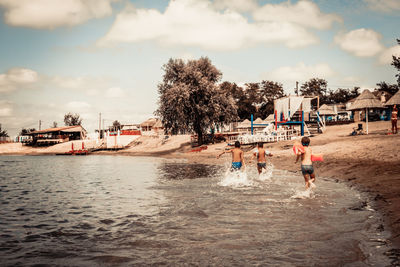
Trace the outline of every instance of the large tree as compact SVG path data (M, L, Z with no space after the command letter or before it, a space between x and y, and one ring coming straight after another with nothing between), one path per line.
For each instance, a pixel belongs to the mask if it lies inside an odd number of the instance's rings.
M396 74L398 85L399 87L400 85L400 57L397 57L393 55L393 57L392 55L393 60L391 64L392 65L397 69L399 73L397 74ZM400 39L397 39L398 44L400 45Z
M285 96L286 95L284 92L283 87L281 83L265 80L264 79L261 83L261 89L260 96L262 100L262 104L258 112L260 117L265 117L274 112L274 100Z
M82 119L81 119L79 114L76 114L68 113L64 115L64 122L66 126L77 126L82 124Z
M217 82L220 81L222 74L211 62L208 58L204 57L197 60L190 60L186 62L180 59L171 59L163 67L164 74L163 78L163 82L158 85L159 99L159 106L155 113L161 118L165 131L176 134L182 131L194 131L198 136L199 145L203 143L203 138L208 129L212 128L216 124L225 123L233 121L237 116L235 103L231 94L226 95Z
M327 86L327 82L325 79L315 78L311 78L310 80L306 82L301 85L300 90L301 95L308 96L319 96L320 98L320 102L321 104L329 102L327 98L328 91Z

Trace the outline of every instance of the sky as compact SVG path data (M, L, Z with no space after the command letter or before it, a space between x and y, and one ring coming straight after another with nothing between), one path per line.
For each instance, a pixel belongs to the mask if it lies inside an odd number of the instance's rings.
M400 38L400 0L301 0L297 1L265 0L49 0L0 0L0 124L13 138L24 128L39 128L40 119L42 129L51 127L55 121L62 127L64 115L69 112L78 113L83 120L83 127L91 133L99 127L99 112L106 127L116 120L124 124L140 123L154 115L158 99L157 85L162 81L163 72L162 67L170 58L197 59L203 56L208 57L223 74L222 80L240 84L269 80L282 83L286 94L292 94L297 80L301 84L314 77L326 79L330 89L359 87L372 90L378 82L396 83L396 70L390 65L392 55L400 55L400 47L395 40Z

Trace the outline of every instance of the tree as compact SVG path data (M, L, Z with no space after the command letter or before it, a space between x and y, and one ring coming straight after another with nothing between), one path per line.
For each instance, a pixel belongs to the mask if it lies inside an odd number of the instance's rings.
M328 92L327 87L327 81L324 79L317 78L313 78L301 85L300 90L301 95L306 96L319 96L320 98L320 103L322 104L328 102L327 95Z
M18 134L21 136L23 136L35 131L37 130L34 128L29 129L25 128L22 128L20 133Z
M159 107L154 113L161 118L165 131L174 134L184 131L194 131L198 136L199 145L203 143L203 138L208 129L212 128L217 124L230 122L237 118L235 102L231 94L225 95L223 89L216 84L221 78L222 74L211 62L208 58L203 57L197 60L190 60L186 62L180 59L171 59L163 67L164 74L163 78L163 82L158 85L159 99L158 103Z
M58 124L55 120L52 125L52 128L57 128L58 126Z
M400 86L400 61L400 57L395 57L397 56L392 55L393 60L391 64L392 65L399 71L399 73L394 76L397 77L398 86ZM398 44L400 45L400 39L397 39Z
M68 113L64 115L64 122L66 126L76 126L81 125L82 121L79 114L76 114Z
M345 103L359 95L358 90L359 89L358 87L354 87L352 90L348 89L339 88L335 91L330 91L328 97L327 95L326 103L333 103L331 104L340 103Z
M260 96L262 100L263 103L260 108L258 113L260 117L265 117L274 112L274 100L285 96L286 95L284 92L283 87L281 83L273 82L274 81L263 80L261 83L261 89Z
M2 130L2 127L0 123L0 137L9 137L9 136L6 130L4 130L6 129Z
M387 82L382 81L382 82L376 84L377 86L378 87L374 89L377 91L382 92L386 92L390 94L390 95L394 95L399 89L399 85L393 84L392 85L385 83Z
M121 123L117 120L116 119L113 123L113 129L118 130L122 129L121 128Z

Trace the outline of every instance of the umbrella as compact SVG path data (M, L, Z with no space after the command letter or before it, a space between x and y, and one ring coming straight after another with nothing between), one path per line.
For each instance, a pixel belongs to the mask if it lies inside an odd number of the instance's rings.
M352 105L347 109L350 110L357 110L366 109L366 119L367 135L368 133L368 108L383 108L382 104L369 90L365 89L356 99Z
M388 100L385 104L386 106L393 105L400 105L400 90L398 91L396 91L398 92L389 99L391 100Z

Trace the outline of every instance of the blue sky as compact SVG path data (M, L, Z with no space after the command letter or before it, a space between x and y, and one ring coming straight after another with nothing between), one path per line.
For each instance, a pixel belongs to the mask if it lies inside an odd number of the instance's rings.
M287 1L275 0L174 0L140 1L114 0L0 0L0 123L13 137L24 127L38 127L38 121L42 119L42 128L48 128L54 121L63 126L63 115L68 112L78 112L83 119L83 125L89 132L98 127L98 113L102 113L106 125L110 125L115 119L123 123L138 123L152 116L157 106L157 85L162 79L162 66L171 58L195 59L206 55L223 74L223 79L240 84L270 80L281 82L287 93L292 93L296 80L301 84L314 76L328 80L328 87L333 89L358 86L371 89L380 81L395 83L395 70L390 64L391 54L400 55L400 49L395 40L400 37L400 0L314 0Z

